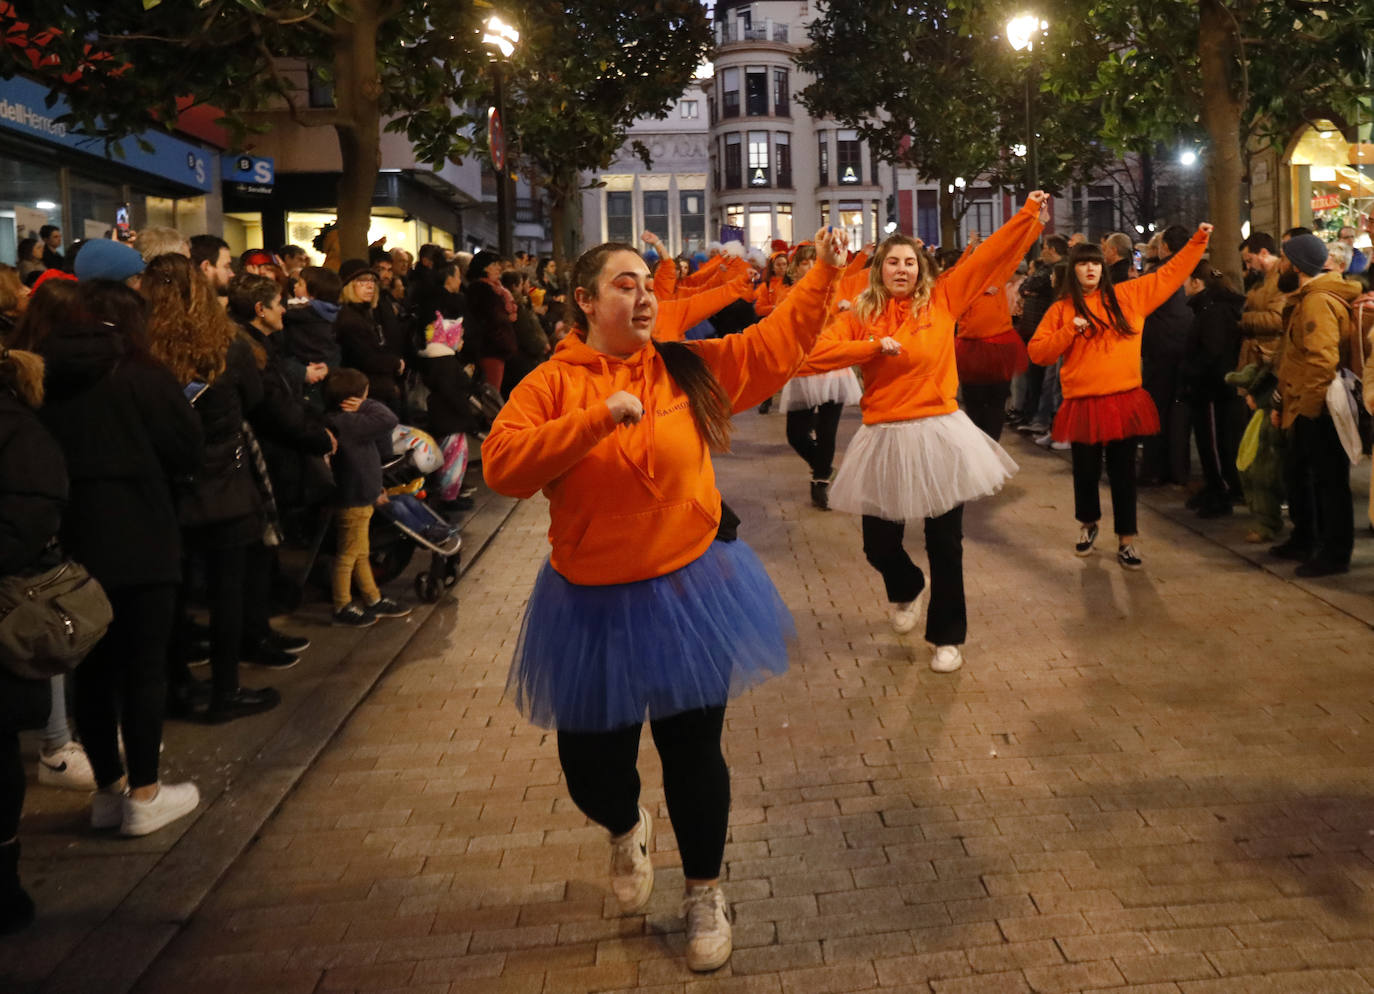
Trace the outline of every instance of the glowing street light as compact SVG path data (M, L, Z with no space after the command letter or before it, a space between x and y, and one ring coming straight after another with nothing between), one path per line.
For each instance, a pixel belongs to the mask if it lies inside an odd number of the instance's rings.
M1179 160L1180 164L1186 167L1190 167L1196 164L1198 157L1195 151L1191 150L1185 150L1179 156Z
M492 62L495 105L489 117L489 133L499 130L499 137L493 139L493 145L499 143L499 150L493 147L493 165L497 181L497 216L498 244L501 255L509 257L512 253L511 204L513 198L510 186L508 151L510 130L506 119L504 98L503 61L510 59L520 38L519 30L506 23L495 13L486 20L483 44L492 50ZM493 129L491 124L493 120L499 124L499 128Z
M519 31L513 27L504 23L498 15L494 14L486 21L483 44L491 46L500 51L504 58L509 59L513 53L516 45L519 41L520 35Z
M1040 19L1034 15L1026 13L1009 20L1006 26L1007 39L1015 50L1032 50L1036 34L1042 33L1048 29L1048 22Z

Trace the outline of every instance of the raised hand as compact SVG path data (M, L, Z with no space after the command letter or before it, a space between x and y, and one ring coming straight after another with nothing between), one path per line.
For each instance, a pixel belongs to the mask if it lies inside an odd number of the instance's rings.
M652 231L647 230L643 232L641 237L644 242L655 250L660 257L666 257L666 250L660 238Z
M843 265L847 252L847 233L842 229L827 226L818 230L813 238L819 261L835 267Z
M886 355L897 355L902 351L902 347L899 341L891 337L885 337L879 340L881 354Z
M1207 235L1209 238L1215 226L1208 222L1201 222L1198 227L1198 232Z

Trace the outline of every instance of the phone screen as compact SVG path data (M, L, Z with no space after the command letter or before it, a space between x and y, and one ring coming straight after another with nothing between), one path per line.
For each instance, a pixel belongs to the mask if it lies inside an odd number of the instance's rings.
M184 386L184 394L189 402L193 404L208 387L207 383L200 381L193 381Z

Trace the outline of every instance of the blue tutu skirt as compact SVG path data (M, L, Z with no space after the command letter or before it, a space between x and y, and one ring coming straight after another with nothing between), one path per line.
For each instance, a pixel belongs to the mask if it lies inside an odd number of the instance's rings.
M539 727L568 731L604 731L705 707L720 706L750 687L787 670L789 644L795 637L794 621L756 555L743 541L714 541L700 558L669 574L644 581L598 586L572 584L545 562L530 596L506 689L521 713Z

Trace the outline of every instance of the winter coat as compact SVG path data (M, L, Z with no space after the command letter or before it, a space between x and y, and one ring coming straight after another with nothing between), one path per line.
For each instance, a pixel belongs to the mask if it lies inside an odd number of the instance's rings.
M470 349L465 347L464 352L474 358L509 359L516 354L518 346L515 328L509 317L504 298L491 286L480 279L468 286L466 293L468 312L465 322L465 345L470 344Z
M382 462L392 455L391 435L399 420L391 410L377 401L369 399L364 401L357 412L333 411L327 416L327 423L338 439L338 449L333 458L337 506L346 508L374 506L383 491Z
M665 575L697 559L715 538L721 518L721 504L708 447L695 422L687 396L669 374L662 355L652 342L623 359L590 348L579 332L561 341L551 360L540 365L514 389L482 448L485 483L498 492L525 499L542 490L550 500L551 566L573 583L595 585L629 582ZM736 412L755 406L778 390L798 367L819 334L829 284L837 270L819 261L774 313L738 336L664 347L692 349L714 373ZM616 425L605 399L621 389L634 394L645 406L639 423Z
M428 432L438 439L460 432L474 432L479 428L472 409L473 382L465 370L461 359L448 347L432 342L416 360L423 383L429 391L428 404Z
M49 541L58 534L69 487L62 451L57 441L42 424L35 412L11 392L0 390L0 577L25 572L36 565Z
M1224 376L1235 369L1240 345L1239 319L1245 303L1245 296L1226 288L1204 289L1187 300L1193 316L1186 353L1180 372L1186 384L1192 388L1205 389L1220 386Z
M1360 285L1334 273L1322 273L1304 284L1293 294L1291 310L1287 318L1278 373L1282 428L1288 428L1300 415L1315 419L1326 411L1325 398L1326 390L1339 369L1349 340L1350 304L1362 291Z
M1142 359L1146 366L1171 366L1179 363L1187 352L1194 318L1194 313L1188 304L1187 295L1180 286L1146 317L1143 326L1141 345Z
M120 333L107 325L62 327L44 339L40 349L47 363L46 402L39 416L62 446L71 483L70 499L60 532L65 552L87 567L106 588L178 583L181 578L181 536L170 480L187 476L200 467L203 450L202 425L172 373L149 357L128 355Z
M1017 324L1018 331L1024 341L1028 341L1034 334L1042 318L1054 301L1055 292L1053 286L1053 267L1043 266L1026 278L1017 290L1022 299L1022 312Z
M1242 340L1238 366L1275 362L1283 339L1283 314L1289 295L1278 289L1279 271L1275 265L1263 277L1260 283L1247 292L1245 305L1240 321Z
M398 380L403 361L401 356L389 350L382 328L377 322L372 308L365 304L345 304L340 309L333 328L342 352L342 365L366 373L370 384L370 396L390 407L399 403L400 395Z
M281 348L283 354L303 364L323 362L332 369L342 365L341 351L334 330L334 324L339 312L339 305L319 300L313 300L305 306L289 308L284 315Z

